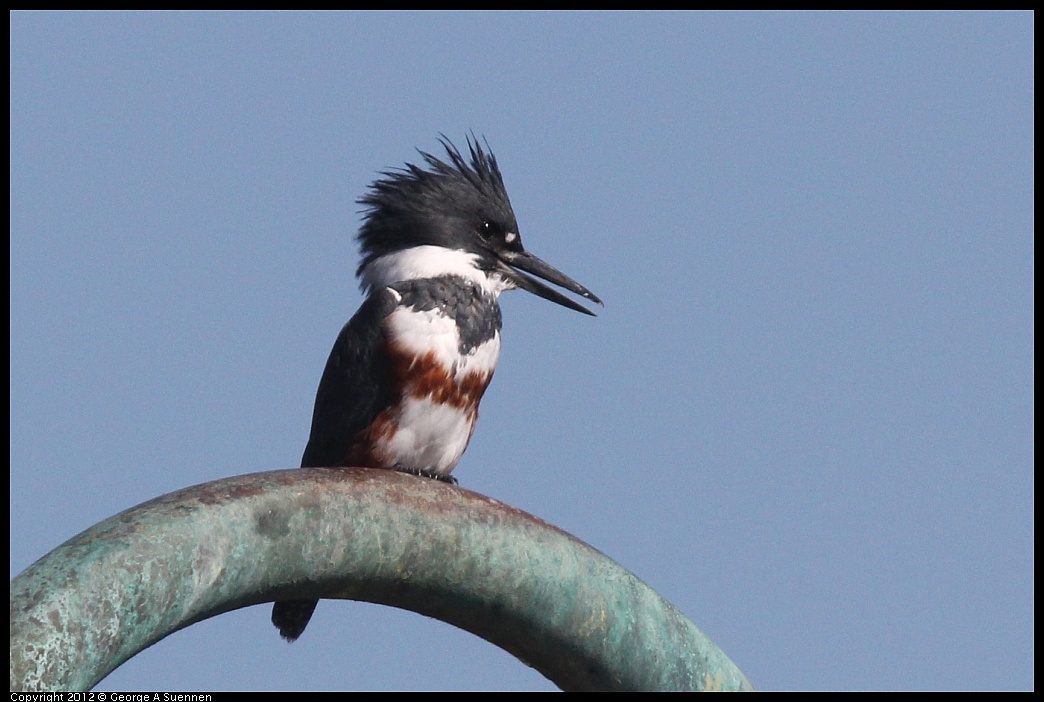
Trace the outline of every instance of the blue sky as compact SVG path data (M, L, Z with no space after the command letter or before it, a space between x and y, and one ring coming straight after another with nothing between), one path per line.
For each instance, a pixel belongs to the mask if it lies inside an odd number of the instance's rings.
M455 472L462 485L528 511L595 545L677 605L762 689L1033 689L1033 15L1022 13L787 14L309 13L16 13L11 15L11 576L77 532L125 508L178 488L236 474L296 466L305 443L316 385L335 335L361 301L355 280L358 197L379 172L438 148L437 136L484 135L498 157L527 248L592 289L607 305L592 319L518 291L504 296L504 349L471 446ZM476 637L415 614L361 603L324 601L304 638L288 647L269 625L267 606L240 610L180 631L131 660L100 684L99 690L372 689L554 689L540 674Z

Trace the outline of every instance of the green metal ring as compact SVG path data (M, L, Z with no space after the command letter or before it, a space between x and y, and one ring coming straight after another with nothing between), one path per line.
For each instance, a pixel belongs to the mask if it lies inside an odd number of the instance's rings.
M35 563L11 582L11 690L88 690L133 655L183 627L234 609L280 599L341 598L385 604L415 611L466 629L515 655L565 690L752 690L751 685L733 663L673 606L628 571L582 541L515 508L458 487L389 471L362 469L296 469L238 476L180 490L120 513L79 534Z

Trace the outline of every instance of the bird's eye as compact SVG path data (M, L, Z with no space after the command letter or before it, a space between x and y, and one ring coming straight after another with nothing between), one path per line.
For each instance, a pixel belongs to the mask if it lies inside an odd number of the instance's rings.
M479 236L485 241L499 240L503 239L504 233L502 228L495 222L487 220L482 222L479 228Z

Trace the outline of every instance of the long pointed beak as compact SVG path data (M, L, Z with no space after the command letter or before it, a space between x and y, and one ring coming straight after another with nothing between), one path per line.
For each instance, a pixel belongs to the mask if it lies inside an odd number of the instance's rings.
M585 314L596 316L593 312L554 289L544 284L535 278L525 275L522 271L530 273L598 304L604 306L601 300L586 288L535 256L525 251L506 251L498 253L499 263L498 269L501 274L521 288L553 302Z

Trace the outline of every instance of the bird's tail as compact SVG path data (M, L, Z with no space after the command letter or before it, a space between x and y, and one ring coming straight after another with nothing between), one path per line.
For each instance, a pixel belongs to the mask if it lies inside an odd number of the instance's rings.
M275 602L272 612L272 622L279 630L281 636L289 642L296 640L303 632L307 626L319 600L300 601L281 601Z

